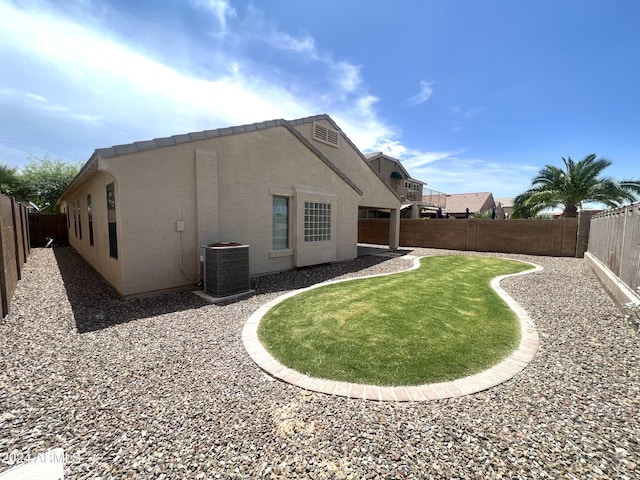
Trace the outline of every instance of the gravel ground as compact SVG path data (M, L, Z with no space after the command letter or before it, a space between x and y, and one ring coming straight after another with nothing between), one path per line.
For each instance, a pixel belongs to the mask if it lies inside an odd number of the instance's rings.
M170 294L124 302L69 248L33 250L13 300L12 313L0 322L0 469L5 471L13 454L34 455L59 446L66 452L65 479L261 478L640 478L640 341L624 323L620 314L581 259L502 255L543 265L544 272L506 279L502 286L526 309L539 328L541 348L531 364L517 377L488 391L462 398L423 403L386 403L339 398L307 392L264 375L245 353L240 337L244 322L259 305L290 289L331 278L399 270L409 265L405 258L364 257L354 261L267 276L253 280L254 296L227 305L208 305L191 293ZM460 253L414 248L413 255Z

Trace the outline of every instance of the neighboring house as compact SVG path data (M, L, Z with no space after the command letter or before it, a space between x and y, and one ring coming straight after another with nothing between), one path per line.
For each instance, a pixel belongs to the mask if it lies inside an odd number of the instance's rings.
M500 204L503 210L504 214L504 218L509 218L512 216L514 207L514 198L507 198L505 197L501 198L495 198L496 204Z
M380 177L400 198L403 202L403 209L410 209L412 218L419 218L420 212L424 205L423 200L423 189L425 182L411 178L411 177L400 161L381 152L376 152L365 155L372 168L377 172Z
M495 202L492 193L488 192L481 192L477 193L470 193L448 194L446 197L446 205L443 211L444 214L455 218L466 218L467 207L471 217L476 213L490 211L496 208L496 214L495 218L500 219L504 218L502 207Z
M310 265L351 259L357 257L357 233L359 209L370 208L388 209L391 213L389 248L398 249L401 200L393 191L385 186L360 152L328 115L321 115L291 121L279 120L173 136L95 150L58 203L67 216L70 244L124 297L195 286L200 268L201 245L222 242L234 242L250 245L249 269L251 276Z

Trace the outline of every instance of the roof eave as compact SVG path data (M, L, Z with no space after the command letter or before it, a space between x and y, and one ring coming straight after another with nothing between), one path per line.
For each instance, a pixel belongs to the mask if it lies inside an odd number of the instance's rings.
M77 189L97 173L99 169L99 155L98 150L95 150L89 159L81 169L65 191L56 202L57 206L70 194Z

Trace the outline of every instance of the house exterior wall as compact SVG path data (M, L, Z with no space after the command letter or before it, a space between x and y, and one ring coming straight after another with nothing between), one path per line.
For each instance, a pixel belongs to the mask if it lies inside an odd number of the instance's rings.
M61 202L70 212L70 244L125 297L157 291L187 287L196 283L199 267L200 245L218 242L235 242L250 245L250 274L254 275L289 269L296 266L355 258L357 254L357 212L360 195L283 126L189 142L98 160L100 172ZM304 201L326 201L332 202L332 240L308 244L304 241ZM289 250L272 250L272 200L274 195L289 197ZM109 257L106 202L106 185L115 180L116 189L118 242L118 260ZM90 192L92 196L95 244L89 247L85 196ZM81 203L83 240L74 235L72 204L79 199ZM178 222L184 222L184 232L177 231Z
M382 157L379 157L375 160L377 161L376 170L379 174L384 182L392 188L399 195L405 194L404 184L406 177L395 163L387 160ZM404 178L400 179L391 178L391 174L395 172L399 173Z
M220 139L218 154L218 173L220 224L220 241L234 241L252 245L250 252L251 274L259 274L317 263L355 258L357 254L357 209L359 194L354 190L284 127L278 127ZM304 219L301 215L305 201L326 201L334 196L332 242L313 242L303 245ZM289 197L290 251L273 251L272 246L272 199L274 195ZM312 256L309 250L326 252L318 257ZM327 254L328 250L335 253Z
M69 244L84 257L86 261L120 292L124 290L122 263L119 259L111 258L109 252L109 238L107 214L107 207L106 186L114 182L116 199L119 199L119 182L107 172L102 171L96 174L87 182L61 202L61 211L67 213L67 223ZM92 211L92 223L94 243L90 245L90 236L88 220L87 201L87 195L91 195ZM74 221L73 207L78 201L80 205L79 226ZM116 210L116 224L121 225L121 210ZM122 231L118 228L118 237ZM82 238L79 237L82 231Z
M312 122L305 122L294 127L311 142L324 154L364 192L359 199L359 207L400 209L401 203L398 198L390 191L381 186L380 178L356 150L351 147L343 136L340 140L339 148L319 142L313 139L312 130ZM334 128L326 119L318 122L329 128Z

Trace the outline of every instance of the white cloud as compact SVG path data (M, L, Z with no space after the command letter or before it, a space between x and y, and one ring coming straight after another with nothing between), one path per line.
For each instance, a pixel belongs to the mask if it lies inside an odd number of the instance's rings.
M227 0L189 0L195 7L202 8L213 14L218 21L221 29L220 33L225 34L227 30L227 19L230 18L236 17L237 13L231 6Z
M252 5L249 9L249 16L242 24L242 31L237 33L243 37L267 45L272 49L298 54L301 62L307 64L312 63L323 72L322 76L326 78L326 83L336 86L339 90L324 97L325 101L336 98L343 102L349 100L348 94L359 94L363 83L360 71L361 67L345 61L336 60L331 52L324 52L318 49L313 38L304 32L298 37L293 36L288 33L280 31L274 23L265 18L264 14Z
M346 62L339 62L333 66L338 74L338 82L344 90L346 92L351 93L356 92L362 83L362 79L360 73L360 67Z
M339 110L329 112L332 116L358 148L362 151L366 151L379 150L377 146L396 137L397 133L394 129L386 125L376 117L374 108L378 100L375 96L365 95L354 100L352 104L343 105Z
M530 171L529 167L508 163L504 163L475 158L463 158L453 155L421 166L409 171L417 178L427 182L429 188L447 193L462 193L486 191L492 192L495 197L513 197L530 187Z
M39 95L31 93L26 92L25 91L24 96L32 100L35 100L41 102L47 102L47 100L43 97Z
M464 116L467 118L472 118L476 116L483 111L483 108L481 107L477 108L468 109L468 110L464 112Z
M451 113L455 116L462 116L466 118L472 118L476 116L484 110L484 107L469 108L465 109L459 106L455 106L451 108Z
M380 151L401 161L403 165L412 177L427 183L427 189L448 193L460 193L486 191L491 191L495 196L504 197L514 196L520 193L530 186L531 170L537 171L536 167L506 163L468 157L471 147L464 147L452 150L434 151L421 151L404 146L400 141L391 139L382 139L369 151Z
M275 23L268 20L263 13L263 12L253 5L249 5L248 10L247 17L239 24L237 34L245 41L253 40L267 45L273 49L302 54L309 60L320 60L321 56L315 44L315 40L309 34L303 34L298 37L289 34L278 29Z
M396 140L384 139L374 147L374 151L379 151L385 154L394 158L399 159L406 153L407 149L402 143Z
M0 140L0 151L11 152L13 162L18 163L30 153L43 150L63 154L89 156L94 148L186 132L279 118L296 118L319 113L331 114L359 148L367 150L383 141L397 139L399 133L380 119L375 110L378 98L368 93L363 83L359 66L335 58L331 52L319 52L312 37L305 35L295 37L280 31L257 13L239 22L229 20L237 15L225 1L197 1L197 5L214 13L217 22L225 27L227 35L207 49L206 58L166 59L161 45L132 46L100 19L91 17L84 11L80 20L36 3L22 8L0 0L0 29L3 33L0 56L4 71L12 74L0 77L0 106L10 118L11 110L30 117L21 124L46 125L46 135L36 128L30 133L33 145L25 145L23 140L8 147L11 138ZM319 85L309 85L306 78L290 74L286 82L273 76L274 66L259 64L260 56L247 57L230 47L249 41L259 41L266 48L289 52L298 62L311 62L320 81ZM25 129L16 122L0 121L0 126L8 137L25 138ZM252 40L246 32L254 32Z
M4 88L0 90L0 99L3 103L16 105L17 107L25 110L34 112L41 115L48 116L50 121L61 121L70 120L97 126L101 125L102 116L83 113L79 113L63 105L51 102L41 95L9 88Z
M433 92L433 83L435 82L431 82L424 80L420 80L420 89L419 93L409 99L408 102L409 104L414 106L426 102L431 96Z
M465 147L454 151L444 151L424 152L413 150L408 150L405 155L406 159L403 160L403 164L408 169L417 171L429 164L443 160L452 160L458 158L459 155L469 150L469 147Z
M103 118L110 124L121 124L120 129L130 131L133 138L113 138L112 142L133 141L143 132L151 136L168 135L187 130L202 129L281 117L292 118L307 115L309 107L278 85L265 84L258 78L243 76L236 62L231 64L234 75L224 73L203 79L179 71L131 48L106 32L75 23L43 10L22 11L0 3L0 29L5 32L4 39L11 48L0 49L0 58L10 63L18 55L29 60L31 67L41 72L47 72L50 82L32 81L27 97L42 104L40 110L67 112L77 112L82 105L84 111L75 114L77 119L96 123ZM11 87L3 87L3 91L12 91Z
M286 33L275 30L271 30L267 36L263 37L263 40L270 44L274 48L297 53L309 55L313 59L317 58L317 51L314 39L309 36L305 36L298 38L292 36Z
M454 132L458 132L464 129L464 125L468 119L472 119L478 115L484 110L483 107L480 107L464 109L459 106L455 106L451 108L451 114L456 118L453 122L451 128L450 126L450 131Z

